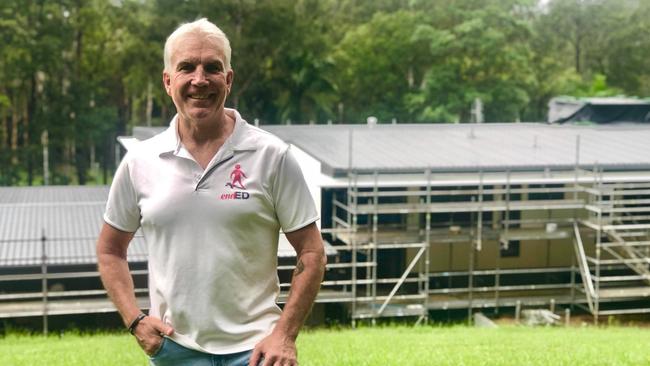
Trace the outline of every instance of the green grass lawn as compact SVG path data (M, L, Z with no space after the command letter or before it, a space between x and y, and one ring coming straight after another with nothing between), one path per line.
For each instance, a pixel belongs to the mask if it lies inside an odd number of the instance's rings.
M598 365L650 365L650 329L628 327L543 328L505 327L497 329L481 329L458 326L452 327L417 327L394 326L373 328L305 331L301 334L298 344L300 365L304 366L315 365L476 365L514 366L533 365L555 366ZM48 337L19 335L10 335L0 339L0 366L33 365L61 366L92 365L147 365L147 359L129 334L101 334L91 335L66 334Z

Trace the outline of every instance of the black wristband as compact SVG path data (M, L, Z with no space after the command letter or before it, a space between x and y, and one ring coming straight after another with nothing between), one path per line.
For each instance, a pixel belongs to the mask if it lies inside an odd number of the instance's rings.
M134 334L135 328L137 327L141 320L142 320L147 316L143 313L140 313L131 323L128 328L128 332L129 330L130 334Z

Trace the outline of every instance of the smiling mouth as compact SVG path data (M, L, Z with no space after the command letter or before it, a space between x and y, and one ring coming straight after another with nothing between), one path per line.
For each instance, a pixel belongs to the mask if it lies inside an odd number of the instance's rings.
M190 99L203 100L209 99L211 96L211 94L192 94L194 95L189 95L189 97Z

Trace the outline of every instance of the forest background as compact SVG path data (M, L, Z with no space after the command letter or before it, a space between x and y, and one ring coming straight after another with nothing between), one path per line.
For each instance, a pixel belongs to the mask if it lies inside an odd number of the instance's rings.
M650 0L184 0L1 0L0 5L0 185L43 185L44 158L49 166L49 184L108 184L116 163L116 137L128 134L134 125L164 126L174 113L173 104L161 86L162 50L166 36L180 23L207 16L229 35L233 50L234 87L227 105L239 109L248 121L264 124L365 123L367 116L376 116L380 123L469 122L472 104L478 98L483 102L485 122L545 121L549 99L557 95L650 97Z

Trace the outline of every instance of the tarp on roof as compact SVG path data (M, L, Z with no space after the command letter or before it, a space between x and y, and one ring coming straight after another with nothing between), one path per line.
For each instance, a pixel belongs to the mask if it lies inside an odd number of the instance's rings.
M570 97L555 97L549 103L549 112L548 119L550 123L590 123L603 124L624 122L643 123L650 123L650 101L632 98L610 97L612 98L586 98L578 99Z

